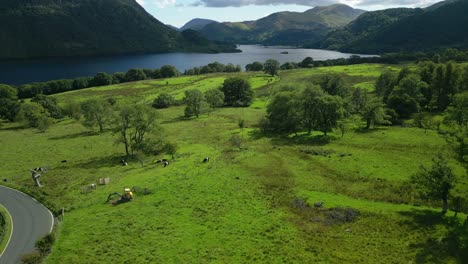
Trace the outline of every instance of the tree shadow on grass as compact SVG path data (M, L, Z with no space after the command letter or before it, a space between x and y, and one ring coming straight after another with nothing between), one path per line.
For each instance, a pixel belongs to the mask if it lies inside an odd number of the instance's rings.
M257 129L248 132L248 136L249 136L251 140L258 140L264 138L271 139L272 144L276 146L304 145L319 146L323 146L328 144L331 140L336 139L334 136L300 134L293 136L281 135L269 133L264 133Z
M170 120L167 120L160 123L163 124L170 124L180 122L193 120L191 118L187 118L183 116L179 116L181 117L177 117Z
M48 139L53 140L58 140L69 139L73 139L83 137L94 136L100 134L96 132L92 132L86 131L85 132L81 132L72 134L68 134L60 136L51 137Z
M123 167L121 161L125 159L125 157L123 156L119 156L113 155L111 156L95 158L81 162L81 163L74 164L73 167L77 168L86 169L95 169L109 167Z
M24 129L28 128L24 125L16 125L18 126L6 127L0 127L0 130L7 131L12 131L17 130Z
M415 261L417 263L446 263L452 260L457 260L457 263L468 263L468 221L463 221L458 218L455 218L451 216L443 216L441 213L428 210L415 210L411 211L400 212L401 215L409 219L402 222L402 223L409 226L416 231L425 231L430 234L436 233L438 237L427 237L426 240L410 245L411 250L418 250ZM444 226L446 230L444 230L441 236L440 226Z
M356 133L365 134L376 133L380 133L384 134L387 129L383 127L372 128L372 127L368 129L364 127L359 127L361 128L357 128L354 130Z

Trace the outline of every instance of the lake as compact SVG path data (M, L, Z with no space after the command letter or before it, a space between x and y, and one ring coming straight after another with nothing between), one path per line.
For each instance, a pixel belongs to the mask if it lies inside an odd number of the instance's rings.
M307 57L311 57L315 60L322 60L342 58L347 58L354 54L342 53L336 51L313 49L300 49L284 47L266 47L259 45L240 45L239 48L243 53L227 53L213 54L191 53L148 54L142 55L126 55L95 57L69 58L55 58L28 60L4 61L0 63L0 83L18 85L27 83L60 79L67 79L86 76L93 76L99 72L115 73L116 72L125 72L129 69L134 68L159 68L164 65L172 65L182 72L187 69L204 65L216 61L224 64L231 63L235 65L240 64L244 70L246 65L255 61L264 62L269 59L277 59L280 63L289 62L299 62ZM374 56L372 55L363 55L355 54L364 57ZM280 52L286 52L289 54L283 54Z

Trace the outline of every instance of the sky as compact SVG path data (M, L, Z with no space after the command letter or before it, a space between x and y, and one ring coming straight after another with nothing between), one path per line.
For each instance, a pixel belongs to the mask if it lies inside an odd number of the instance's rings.
M255 20L273 13L283 11L291 11L302 12L316 6L328 5L338 3L346 4L353 7L370 11L396 7L425 7L440 1L441 0L135 0L141 5L151 14L163 23L175 26L180 27L193 18L202 18L215 20L221 22L229 21L234 22L240 21Z

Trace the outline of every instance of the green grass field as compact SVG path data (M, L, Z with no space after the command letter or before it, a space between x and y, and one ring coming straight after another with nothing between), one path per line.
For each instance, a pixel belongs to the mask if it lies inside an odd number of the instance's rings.
M9 241L11 232L12 232L12 224L11 217L7 210L1 205L0 206L0 218L3 218L0 222L0 253L2 253L7 245Z
M467 216L459 213L458 220L453 218L453 211L441 217L439 202L423 202L404 184L420 165L429 165L435 153L449 153L445 140L436 131L399 127L380 127L367 132L357 129L346 133L342 139L338 131L325 138L317 132L295 136L264 136L255 125L264 114L273 89L282 85L308 85L330 71L342 75L347 85L373 90L373 83L384 69L397 69L393 66L365 64L359 65L283 71L277 79L257 73L239 73L251 82L258 96L249 108L222 108L194 119L183 119L184 106L160 110L161 137L170 142L176 142L179 147L175 159L166 169L154 162L163 156L145 158L143 167L133 159L125 168L118 163L124 156L123 146L114 145L115 136L109 131L100 134L87 131L77 120L65 119L55 124L45 133L23 128L18 124L3 124L0 131L2 170L0 174L11 186L25 189L57 208L65 208L66 214L53 250L45 263L309 263L463 263L468 235L464 227L459 222ZM92 97L115 98L118 104L145 103L149 105L160 92L167 92L181 99L185 90L197 88L203 91L220 86L229 73L153 80L94 88L55 95L59 102L82 101ZM152 193L148 195L137 194L134 201L116 206L105 203L108 194L134 186L149 188ZM466 196L468 180L461 165L451 159L451 164L460 180L454 193ZM49 168L41 179L44 188L36 190L30 178L29 168L43 166ZM110 177L112 182L91 192L81 192L83 187L104 177ZM341 221L339 208L354 208L359 212L353 221ZM243 140L241 149L232 147L228 139L238 134ZM327 150L326 156L306 154L304 150ZM245 119L246 127L241 132L237 123L240 118ZM318 201L324 202L323 208L308 207ZM205 155L210 157L210 163L201 163Z

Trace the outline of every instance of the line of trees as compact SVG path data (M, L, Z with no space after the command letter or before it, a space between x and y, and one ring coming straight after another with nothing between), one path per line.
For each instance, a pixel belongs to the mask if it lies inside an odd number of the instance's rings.
M369 129L372 125L385 124L390 124L390 118L381 99L369 94L365 90L357 88L347 88L339 75L325 75L318 83L296 87L290 85L281 87L276 91L267 107L266 117L261 120L259 124L265 132L283 133L287 134L305 131L310 134L313 131L319 131L326 135L334 129L339 128L342 132L342 137L353 119L359 118L366 122L366 128Z

